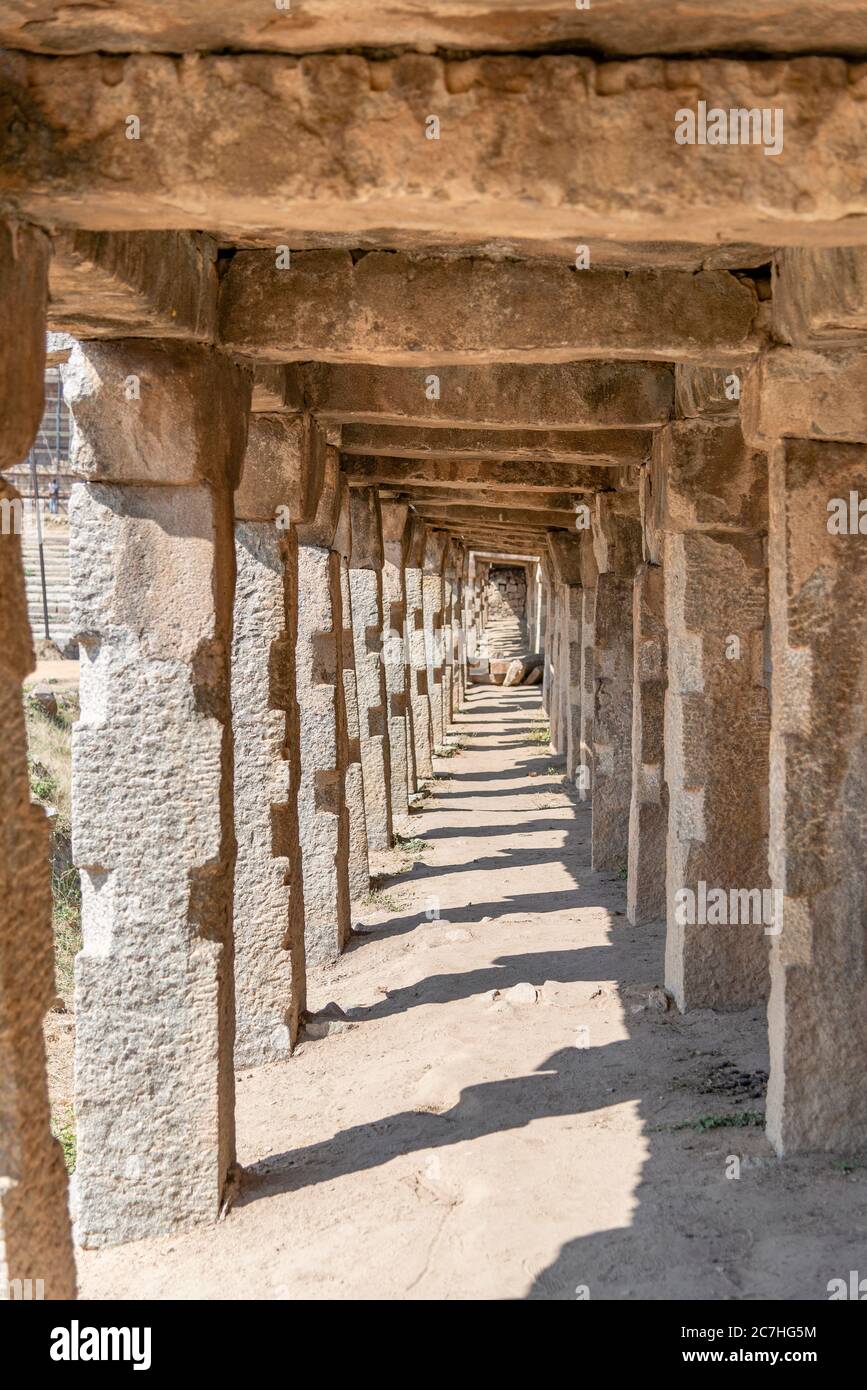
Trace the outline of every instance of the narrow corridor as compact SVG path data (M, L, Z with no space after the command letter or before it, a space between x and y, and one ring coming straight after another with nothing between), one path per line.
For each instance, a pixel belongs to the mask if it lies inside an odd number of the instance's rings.
M863 1176L846 1174L831 1157L778 1163L752 1114L762 1111L767 1058L764 1008L730 1014L698 1010L684 1018L668 1007L663 988L663 926L630 928L624 915L625 884L618 875L589 870L590 812L563 785L563 760L549 752L538 690L475 686L457 722L459 752L437 762L437 778L412 828L423 844L411 869L386 884L376 905L356 910L354 942L336 965L311 977L311 1009L340 1006L325 1035L305 1040L291 1061L242 1072L238 1079L239 1158L245 1169L240 1195L220 1226L80 1255L84 1297L459 1298L637 1298L821 1297L830 1262L847 1270L863 1237L851 1219L852 1200L864 1200ZM740 1181L725 1178L729 1155L742 1159Z

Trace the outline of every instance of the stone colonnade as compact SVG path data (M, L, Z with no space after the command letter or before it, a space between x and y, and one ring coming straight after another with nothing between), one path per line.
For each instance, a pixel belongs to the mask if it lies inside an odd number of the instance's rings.
M491 557L539 557L527 570L528 647L545 651L543 702L577 796L592 803L592 868L625 876L630 921L666 920L666 984L679 1008L739 1009L768 999L771 1048L768 1131L779 1153L856 1148L867 1132L860 1066L865 1036L864 871L864 640L865 351L841 308L831 344L820 342L811 263L780 256L777 336L742 368L622 362L624 434L639 413L648 440L622 468L595 446L596 486L574 472L574 437L561 463L586 501L586 524L531 460L525 505L507 492L458 507L422 496L390 461L354 469L340 430L377 400L375 376L357 401L351 375L283 374L264 404L252 367L208 341L166 336L86 341L73 348L63 376L74 421L71 575L81 666L81 718L74 735L74 855L82 877L84 947L76 963L78 1166L76 1236L90 1247L212 1223L235 1188L234 1068L287 1057L304 1028L307 970L334 962L351 938L351 904L368 890L370 855L392 844L460 706L488 619ZM0 936L4 1114L0 1204L8 1279L43 1279L52 1298L70 1291L74 1278L62 1166L50 1134L40 1022L51 997L45 824L29 804L19 684L32 663L18 537L2 529L2 688L10 744L1 783L7 911ZM14 348L0 348L3 462L26 455L39 421L47 281L46 238L20 227L0 258L0 300L20 327ZM609 426L620 397L581 361L534 405L562 428ZM476 407L519 450L504 414L520 396L510 378L486 411L483 386L500 380L496 365L474 383ZM429 483L479 479L425 457ZM392 380L387 429L400 409L400 381Z

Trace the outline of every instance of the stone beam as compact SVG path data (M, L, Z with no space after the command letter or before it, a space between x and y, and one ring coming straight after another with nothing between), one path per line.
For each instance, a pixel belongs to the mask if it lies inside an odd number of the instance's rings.
M200 233L167 231L106 233L80 231L57 236L50 270L48 324L79 339L150 337L212 341L215 335L217 302L216 241Z
M356 12L338 0L298 0L281 22L263 11L259 0L213 0L205 8L196 0L180 0L167 9L162 0L115 0L109 9L71 9L57 0L1 0L0 5L0 42L10 47L45 53L248 51L306 52L363 48L419 47L421 39L430 48L526 51L569 46L610 56L643 54L651 33L658 52L861 52L867 49L867 23L860 0L824 0L820 12L807 0L730 0L724 9L672 10L670 0L596 0L584 10L562 5L562 0L524 0L519 4L492 6L489 0L464 0L458 7L435 0L375 0Z
M326 421L446 426L552 430L645 429L665 424L671 416L674 402L674 367L660 363L581 362L569 365L496 364L476 367L443 367L433 374L420 369L323 364L294 365L286 369L288 399L299 410L307 408Z
M382 366L435 366L505 362L562 363L584 359L728 361L758 348L759 303L754 285L727 272L577 270L569 263L498 261L480 258L420 259L393 252L371 252L355 260L348 251L309 251L293 255L288 267L269 249L236 252L220 284L220 331L224 344L234 353L261 361L363 362Z
M441 520L450 520L465 526L474 522L518 526L523 524L541 529L550 528L567 529L575 520L575 509L549 510L523 509L517 506L504 507L501 503L490 508L482 506L456 505L447 507L430 503L413 503L415 510L429 522L438 526Z
M433 509L451 511L454 507L469 506L487 509L497 509L519 507L525 510L563 511L574 517L575 509L586 493L576 494L569 492L528 490L524 491L512 490L502 494L493 484L490 491L450 488L444 489L408 486L400 490L401 494L407 497L416 509L424 512L429 504Z
M342 427L341 450L344 455L376 456L375 468L388 468L387 460L411 459L416 469L433 461L454 461L462 466L469 461L484 461L486 470L503 462L533 462L534 468L551 463L575 465L576 472L572 475L565 469L544 474L559 486L572 486L569 478L583 468L637 466L648 460L652 442L651 431L592 429L582 432L537 429L499 430L431 428L378 424L351 424ZM445 470L436 478L451 476Z
M761 60L647 58L615 65L576 55L482 57L456 61L414 53L374 61L347 52L294 59L275 54L203 54L185 64L172 55L87 55L58 58L15 54L6 62L0 94L0 198L39 222L104 230L207 229L229 240L268 236L281 245L294 233L352 236L393 228L415 244L569 237L574 243L610 238L631 241L751 241L761 245L834 244L844 218L850 244L867 240L867 180L853 166L851 151L865 145L867 109L858 84L866 80L858 66L834 57ZM772 107L785 111L785 157L676 142L676 111L695 108L701 92L724 110ZM430 114L437 115L439 140L427 139ZM138 138L126 138L134 113Z
M435 489L442 493L450 489L454 495L472 488L488 491L523 493L527 489L578 492L590 492L605 488L627 487L637 480L637 469L627 468L603 469L565 464L468 460L462 462L424 459L414 461L376 458L355 458L343 456L343 467L352 485L374 483L401 489L427 484L429 490Z

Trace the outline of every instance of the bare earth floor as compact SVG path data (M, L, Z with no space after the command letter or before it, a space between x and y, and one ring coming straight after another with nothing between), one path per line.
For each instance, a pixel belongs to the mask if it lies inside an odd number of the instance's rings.
M335 1001L353 1021L301 1046L291 1061L242 1073L238 1080L240 1158L246 1169L241 1196L219 1227L105 1251L79 1252L84 1297L575 1299L586 1285L590 1298L827 1299L827 1282L867 1265L867 1167L823 1156L778 1162L757 1126L723 1127L722 1119L761 1113L767 1060L764 1012L680 1015L664 1006L662 927L629 927L621 878L589 871L589 811L564 790L561 761L529 737L542 718L537 691L476 687L458 723L464 750L438 765L440 780L411 827L427 846L412 868L385 889L387 902L356 916L367 928L336 967L312 981L312 1008ZM740 1178L727 1178L731 1156L740 1159Z

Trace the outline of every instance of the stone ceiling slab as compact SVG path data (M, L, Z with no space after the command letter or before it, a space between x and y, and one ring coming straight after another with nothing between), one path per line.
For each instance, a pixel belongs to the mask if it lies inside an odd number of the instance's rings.
M343 467L351 483L366 485L374 483L400 489L434 488L443 495L459 494L469 488L489 488L498 492L522 492L528 489L547 489L559 491L592 491L602 487L626 487L637 474L638 469L626 468L601 470L573 464L487 460L471 460L464 462L433 460L387 460L343 456Z
M392 47L525 50L567 45L610 55L654 52L736 51L784 53L820 49L824 51L867 51L867 13L857 0L733 0L721 5L709 0L673 5L670 0L597 0L581 11L561 0L427 0L382 0L350 6L343 0L295 0L282 11L256 0L117 0L109 6L73 6L66 0L0 0L0 44L46 52L188 52L196 50L271 50L291 52L363 47Z
M618 431L592 430L585 432L530 430L457 430L383 425L353 424L342 427L341 450L347 456L376 456L378 468L386 467L384 460L448 461L492 460L570 463L582 467L640 465L648 460L652 442L651 431ZM438 477L448 475L444 469Z
M288 265L272 251L237 252L219 287L221 340L232 352L261 361L365 362L377 365L437 365L527 361L554 363L581 359L731 361L761 347L759 302L753 283L726 272L601 271L549 264L413 258L400 253L373 252L356 259L344 251L303 252L290 257Z
M442 367L432 374L421 369L351 365L307 364L286 368L287 401L294 409L308 408L327 421L498 429L578 430L645 429L665 423L671 416L674 399L674 373L672 365L657 363L580 362L568 365L497 364L477 367Z
M299 59L273 54L227 54L46 57L8 53L0 71L0 196L10 208L41 222L98 230L189 229L285 241L289 230L354 236L400 230L434 243L512 238L646 240L839 245L844 218L848 245L867 242L867 169L851 156L867 139L867 69L831 56L770 60L652 58L602 64L581 56L484 56L456 62L414 53L374 62L358 54L321 55ZM757 145L684 145L675 141L676 112L708 97L719 108L784 110L785 149L770 157ZM440 139L426 139L431 113L438 119ZM137 138L127 138L131 114L138 118Z

